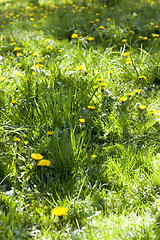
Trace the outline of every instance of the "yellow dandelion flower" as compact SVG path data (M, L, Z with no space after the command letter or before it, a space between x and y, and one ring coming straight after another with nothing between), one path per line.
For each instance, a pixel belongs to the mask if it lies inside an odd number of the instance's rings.
M43 41L48 42L50 41L50 39L46 39Z
M125 63L128 65L131 65L132 63L131 59L127 59Z
M99 26L99 29L105 29L105 27L101 26Z
M12 103L15 104L16 104L17 101L16 100L12 100Z
M64 207L59 207L52 209L51 214L54 215L58 216L62 216L67 214L69 209L68 209Z
M143 75L138 77L140 79L147 79L147 77Z
M101 20L97 19L94 21L98 22Z
M111 74L115 71L112 70L107 71L107 72Z
M51 161L49 160L43 159L42 161L41 159L37 165L42 166L50 166L51 165Z
M52 50L54 48L51 46L47 46L46 49Z
M47 132L48 136L50 136L54 134L54 132L53 131L49 131Z
M101 87L104 87L108 85L105 83L100 83Z
M14 74L16 75L14 76L22 76L24 75L20 72L18 72Z
M34 55L32 56L36 56L40 55L36 52L32 54Z
M151 36L155 37L159 37L159 34L154 34Z
M93 106L88 106L88 109L93 110L96 108Z
M131 96L135 93L131 92L126 95Z
M24 141L25 146L27 146L28 145L28 141Z
M95 39L93 37L89 37L88 39L89 41L93 41Z
M147 107L144 105L139 105L139 109L142 110L143 110Z
M18 51L22 48L19 47L16 47L12 50L17 51Z
M36 59L35 63L36 62L42 62L44 60L40 59Z
M123 39L122 42L127 42L127 39Z
M79 118L80 123L85 123L85 119L81 118L80 120Z
M152 113L152 115L156 115L157 114L157 110L153 110Z
M129 52L125 52L121 55L123 56L127 56L131 53Z
M93 24L95 22L93 21L88 22Z
M145 40L146 40L149 38L147 37L142 38Z
M32 155L31 153L31 157L35 160L39 160L43 159L43 156L40 154L33 153Z
M139 89L135 89L134 92L138 94L142 91Z
M121 102L125 102L127 99L127 97L123 96L124 97L120 97L119 99Z
M101 78L97 78L98 81L101 82L104 80Z
M93 86L94 91L95 90L98 89L98 88L97 84L96 86Z
M18 53L15 55L20 56L22 55L22 53Z
M34 18L30 18L31 22L32 21L36 20Z
M85 66L81 65L77 67L77 70L81 71L79 70L85 70L86 69Z
M16 142L20 142L22 140L20 138L16 138Z
M73 38L73 39L78 37L78 34L72 34L71 38Z

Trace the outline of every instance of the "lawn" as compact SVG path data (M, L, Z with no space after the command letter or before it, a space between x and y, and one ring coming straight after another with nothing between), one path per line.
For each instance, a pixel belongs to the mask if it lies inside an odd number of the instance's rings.
M66 239L104 240L135 239L160 239L160 50L160 20L159 15L160 1L142 0L111 0L107 2L95 0L70 1L66 0L39 0L17 1L0 0L0 153L0 235L2 240L12 240L35 239L39 240Z

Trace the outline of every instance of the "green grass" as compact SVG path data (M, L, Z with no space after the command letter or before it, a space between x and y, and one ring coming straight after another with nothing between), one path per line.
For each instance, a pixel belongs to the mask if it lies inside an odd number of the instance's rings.
M0 173L0 231L1 239L125 239L160 239L160 233L160 117L160 56L159 52L160 42L160 24L159 13L160 1L144 1L110 0L106 6L103 1L77 1L73 2L65 1L9 1L0 1L0 159L1 168ZM56 216L51 214L52 209L60 206L68 209L68 214L61 216ZM49 160L50 166L40 166L40 161L33 158L33 153L41 154L43 159Z

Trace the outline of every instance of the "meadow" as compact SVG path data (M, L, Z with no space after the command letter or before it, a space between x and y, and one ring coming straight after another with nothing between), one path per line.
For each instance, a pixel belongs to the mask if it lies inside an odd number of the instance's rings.
M160 0L111 0L107 2L94 0L69 1L65 0L38 0L19 1L11 0L0 0L0 235L2 240L37 239L41 240L64 239L108 240L133 239L160 239L160 50L160 20L159 15Z

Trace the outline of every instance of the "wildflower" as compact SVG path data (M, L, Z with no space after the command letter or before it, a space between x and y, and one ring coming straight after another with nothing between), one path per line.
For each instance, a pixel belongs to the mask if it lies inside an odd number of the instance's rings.
M36 20L34 18L30 18L31 22L32 21Z
M93 106L88 106L88 109L93 110L96 108Z
M137 78L142 79L146 79L148 78L144 76L140 76Z
M119 99L121 102L125 102L127 99L127 97L123 96L124 97L120 97Z
M21 53L17 53L17 56L21 56L23 54Z
M127 56L131 53L129 52L125 52L121 55L123 56Z
M50 136L54 134L54 132L53 131L49 131L47 132L48 136Z
M101 26L98 27L101 29L105 29L105 27Z
M143 110L147 107L144 105L139 105L139 109L142 110Z
M122 42L127 42L127 39L123 39Z
M52 50L54 48L51 46L47 46L46 49Z
M63 52L63 50L58 50L59 53Z
M111 73L115 72L112 70L108 70L110 71L106 71L111 74Z
M36 52L32 54L34 55L32 56L36 56L40 55Z
M93 86L93 88L95 91L98 87L99 86Z
M101 78L96 79L100 82L102 82L104 80Z
M98 22L101 20L97 19L94 21Z
M50 41L50 39L46 39L43 41L48 42Z
M127 96L131 96L135 93L131 92L127 94L129 95Z
M44 60L40 59L36 59L35 63L36 62L42 62Z
M71 38L73 38L73 39L78 37L78 34L72 34Z
M95 39L93 37L89 37L88 40L91 41Z
M77 67L77 70L85 70L85 67L82 65L81 65Z
M133 90L136 92L134 93L138 93L137 94L141 92L141 91L142 90L138 89Z
M16 47L12 50L17 51L18 51L22 48L19 47Z
M52 215L61 216L66 215L68 211L68 209L64 207L56 207L58 208L54 208L51 212Z
M12 100L12 103L15 104L16 104L17 101L16 100Z
M155 37L159 37L159 34L154 34L151 36Z
M104 87L108 84L105 83L100 83L101 87Z
M18 76L22 76L24 75L20 72L18 72L14 75Z
M145 40L146 40L149 38L147 37L142 38Z
M31 153L31 157L35 160L39 160L43 159L43 156L40 154L33 153L32 155Z
M51 161L49 160L43 159L42 161L41 159L37 165L42 166L50 166L51 165Z
M25 146L27 146L28 145L28 141L24 141Z
M93 24L95 22L93 21L88 22Z
M157 110L153 110L152 113L152 115L156 115L157 114Z
M85 119L81 118L80 120L79 118L80 123L85 123Z
M16 138L16 142L20 142L22 140L20 138Z
M127 65L131 65L132 63L131 59L129 57L128 59L127 57L126 62Z

